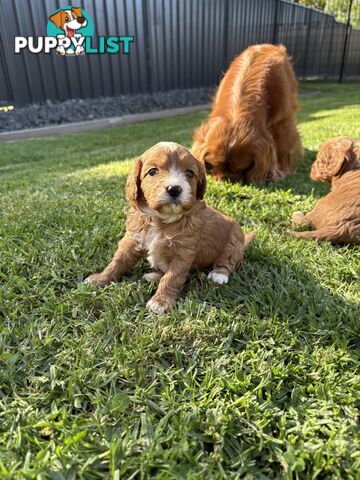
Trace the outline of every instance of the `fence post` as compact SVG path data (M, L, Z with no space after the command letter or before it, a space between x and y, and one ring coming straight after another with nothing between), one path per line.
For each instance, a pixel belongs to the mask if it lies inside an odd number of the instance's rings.
M278 20L279 6L280 0L275 0L275 9L274 16L273 35L273 39L272 43L275 44L277 43L278 29Z
M350 0L349 7L347 23L346 28L344 44L342 60L340 70L339 79L339 83L341 83L342 82L345 64L345 62L347 51L347 46L348 42L349 32L351 28L350 22L351 20L351 15L353 0Z

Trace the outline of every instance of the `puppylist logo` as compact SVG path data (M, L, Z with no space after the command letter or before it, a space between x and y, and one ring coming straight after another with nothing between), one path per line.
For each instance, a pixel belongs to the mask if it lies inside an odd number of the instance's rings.
M65 6L55 12L49 17L47 25L47 36L25 37L19 36L15 37L15 54L21 53L24 50L34 54L43 53L48 54L55 50L58 55L65 56L77 56L87 54L129 54L131 42L134 42L134 36L94 36L94 26L91 18L84 9L72 6Z

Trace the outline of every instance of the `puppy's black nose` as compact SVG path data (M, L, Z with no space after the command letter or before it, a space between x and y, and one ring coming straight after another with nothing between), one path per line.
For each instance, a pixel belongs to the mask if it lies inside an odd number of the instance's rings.
M182 189L180 186L176 185L172 185L167 187L167 191L170 196L176 198L174 197L178 197L181 194L182 190Z
M77 17L77 21L81 24L82 24L87 20L83 17Z

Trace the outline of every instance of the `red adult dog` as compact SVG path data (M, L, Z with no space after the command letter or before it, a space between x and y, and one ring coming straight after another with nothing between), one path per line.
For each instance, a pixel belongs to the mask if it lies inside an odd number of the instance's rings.
M214 99L212 110L208 120L195 131L192 152L195 157L204 162L208 172L217 180L225 178L236 180L242 179L248 182L272 179L277 180L282 178L293 170L295 164L303 155L301 140L297 131L295 114L298 107L297 94L297 83L292 66L284 46L264 44L249 47L233 61L221 82Z

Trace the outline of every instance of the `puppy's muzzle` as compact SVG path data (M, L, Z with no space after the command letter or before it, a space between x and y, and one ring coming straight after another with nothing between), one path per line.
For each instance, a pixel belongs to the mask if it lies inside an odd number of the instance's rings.
M182 192L182 188L178 185L170 185L172 186L168 186L166 190L170 197L175 198L179 197Z

